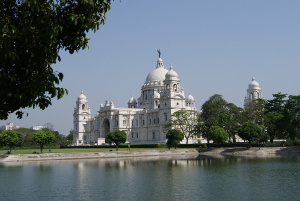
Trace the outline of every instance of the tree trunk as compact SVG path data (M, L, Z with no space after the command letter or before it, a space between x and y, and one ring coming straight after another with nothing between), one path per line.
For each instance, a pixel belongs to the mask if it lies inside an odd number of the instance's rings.
M10 155L12 152L11 151L12 147L13 146L9 146L10 150Z
M273 142L275 136L274 135L270 135L270 143L274 143Z
M186 137L186 144L188 144L188 137Z
M118 145L120 144L116 143L116 151L118 151Z
M41 150L41 154L43 151L43 144L40 145Z

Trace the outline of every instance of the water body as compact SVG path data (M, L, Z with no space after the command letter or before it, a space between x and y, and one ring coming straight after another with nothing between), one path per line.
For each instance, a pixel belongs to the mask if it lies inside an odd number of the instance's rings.
M172 200L277 200L300 200L300 156L296 157L258 158L229 157L225 158L198 157L189 159L171 158L150 158L146 160L138 158L124 159L100 159L57 161L52 161L0 163L0 200L15 200L38 201L57 200L61 201L68 200Z

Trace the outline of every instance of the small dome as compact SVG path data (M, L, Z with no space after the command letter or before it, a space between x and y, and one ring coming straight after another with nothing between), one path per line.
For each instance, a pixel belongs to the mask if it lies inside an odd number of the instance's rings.
M252 80L249 85L249 89L259 89L259 84L260 83L256 82L255 77L253 77Z
M153 99L154 98L155 99L159 99L160 98L160 94L156 91L154 91Z
M132 104L137 102L136 99L133 98L133 96L132 94L130 100L129 98L128 104Z
M186 102L189 103L194 103L195 101L193 96L189 93L188 97L186 98Z
M170 69L166 74L165 77L166 80L178 80L178 74L173 70L173 66L171 64Z
M83 91L81 91L81 93L78 98L78 100L86 100L87 99L85 95L84 96Z

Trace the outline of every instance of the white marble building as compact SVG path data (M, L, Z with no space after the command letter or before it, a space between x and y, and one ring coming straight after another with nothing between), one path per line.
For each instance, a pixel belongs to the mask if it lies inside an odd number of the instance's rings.
M163 127L170 119L172 114L176 111L181 110L192 110L196 111L195 101L192 95L190 94L185 98L184 92L177 74L171 65L169 70L165 69L161 58L159 58L155 69L149 73L141 89L141 96L136 100L132 95L128 102L128 108L123 108L115 107L113 102L105 101L104 105L100 104L100 109L92 119L91 115L91 111L88 105L87 97L81 92L76 102L76 107L74 108L73 119L74 125L73 132L73 140L75 145L90 144L101 144L105 142L105 135L109 132L117 129L126 131L128 142L137 144L138 143L166 143L166 131ZM194 143L193 140L189 140L189 143Z
M257 99L261 99L263 98L262 93L262 91L260 87L259 88L259 84L255 79L255 77L253 77L251 82L249 84L247 91L247 95L244 100L244 108L253 100Z
M16 125L15 125L12 123L8 123L5 125L0 126L0 130L10 130L17 129L20 127Z

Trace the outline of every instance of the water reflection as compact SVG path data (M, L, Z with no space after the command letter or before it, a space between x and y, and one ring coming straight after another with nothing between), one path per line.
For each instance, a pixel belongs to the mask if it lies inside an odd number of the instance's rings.
M99 159L56 161L46 161L15 163L0 163L0 194L3 200L51 200L55 199L64 200L138 200L197 200L201 199L216 200L269 200L284 199L295 200L299 198L300 194L298 190L300 186L298 179L300 157L253 158L233 157L225 157L219 158L201 156L196 158L170 157L127 158L119 159ZM14 188L6 188L10 185Z

